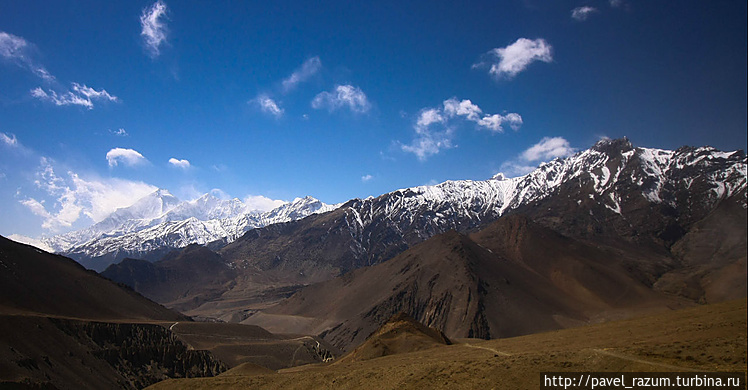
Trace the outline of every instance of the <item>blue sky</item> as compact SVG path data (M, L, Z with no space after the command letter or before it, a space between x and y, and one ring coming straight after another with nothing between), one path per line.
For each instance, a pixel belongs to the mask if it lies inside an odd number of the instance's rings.
M328 204L451 179L485 179L500 171L517 176L543 161L589 147L601 137L629 137L635 145L671 149L684 145L709 145L725 150L746 149L746 1L636 0L443 2L251 2L121 1L0 1L0 234L48 235L84 227L156 188L166 188L185 201L208 191L247 200L260 208L309 194Z

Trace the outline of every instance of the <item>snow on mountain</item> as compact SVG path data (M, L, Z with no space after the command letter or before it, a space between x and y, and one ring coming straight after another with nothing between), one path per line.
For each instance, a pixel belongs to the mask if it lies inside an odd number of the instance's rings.
M634 147L625 139L603 141L570 157L544 163L527 175L509 179L500 173L490 179L481 181L463 180L449 181L436 185L402 189L373 198L351 200L341 207L345 220L344 227L353 240L350 248L356 257L367 256L373 241L386 246L396 243L409 244L452 229L464 231L494 220L508 212L554 196L572 197L575 205L590 202L605 211L623 216L640 207L640 202L677 206L683 205L694 209L708 210L722 200L746 190L746 157L742 151L723 152L710 147L684 147L674 151ZM238 199L222 200L208 194L189 202L180 202L166 191L160 190L124 209L88 229L54 237L45 241L48 246L78 259L109 256L111 261L127 256L139 256L155 249L180 248L192 243L204 244L218 240L231 243L249 230L300 219L310 215L334 210L341 205L327 205L312 197L300 198L267 212L248 211L246 205ZM743 194L742 205L747 205Z
M698 196L701 208L711 208L721 200L746 190L746 155L741 151L725 152L709 147L693 148L685 147L672 151L638 147L634 148L626 138L617 140L602 140L591 148L564 159L558 159L542 164L535 170L524 176L509 178L500 173L485 181L458 180L445 182L434 186L421 186L398 190L379 197L350 201L345 209L352 236L363 234L371 224L383 223L400 232L414 232L421 240L451 229L463 231L499 217L510 211L553 195L563 186L573 182L580 187L589 185L592 190L584 194L614 213L620 214L625 212L621 205L622 199L633 199L637 190L648 202L674 204L679 198ZM357 237L364 247L368 237Z
M217 240L232 241L251 229L302 218L312 214L333 210L338 206L325 204L312 197L299 198L266 212L251 210L245 203L238 199L220 199L210 194L206 194L192 201L180 201L165 190L158 190L126 208L119 209L104 220L86 229L57 236L43 239L43 243L57 251L80 260L107 257L101 264L97 264L96 268L104 267L110 262L127 256L138 257L152 251L185 247L190 244L206 244Z
M44 237L40 240L48 247L57 252L64 251L81 244L101 237L119 235L138 230L148 226L155 218L159 218L180 204L180 200L164 189L160 189L138 200L130 206L118 209L101 221L87 228L51 237Z

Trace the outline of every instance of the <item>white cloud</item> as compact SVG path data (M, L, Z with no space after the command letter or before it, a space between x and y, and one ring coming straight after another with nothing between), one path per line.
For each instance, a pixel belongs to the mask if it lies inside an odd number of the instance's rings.
M17 65L30 71L39 77L46 81L54 81L55 79L44 67L32 59L33 45L28 42L24 39L20 37L0 31L0 57L15 63Z
M45 91L40 86L30 91L31 95L39 100L51 102L58 106L77 105L92 109L94 106L94 100L105 101L112 101L117 103L118 99L116 96L109 94L106 90L102 89L98 91L85 85L82 85L74 82L72 85L72 91L68 91L64 93L60 94L52 90Z
M520 128L523 123L522 117L516 113L509 113L505 115L495 114L486 116L477 121L478 125L486 128L492 131L500 133L504 132L503 126L506 122L512 129L516 131Z
M160 56L160 47L166 42L167 36L167 29L164 21L167 11L167 6L163 1L159 0L143 10L140 17L141 28L142 27L141 35L149 55L153 58Z
M129 135L125 129L124 128L120 128L117 130L113 130L109 129L109 133L118 136L127 136Z
M281 200L277 200L271 199L267 197L259 195L249 195L242 200L250 211L269 211L281 206L287 202Z
M477 122L482 111L477 105L473 104L470 100L466 99L459 102L456 98L451 98L443 102L444 108L444 112L447 116L452 117L457 116L465 116L469 120Z
M440 110L432 108L430 109L423 109L420 113L416 124L418 128L422 128L427 127L435 123L442 123L446 120L441 114Z
M527 149L518 155L515 159L504 162L501 166L501 171L509 177L521 176L529 173L536 169L538 162L551 160L557 158L567 157L575 153L576 149L572 148L567 140L562 137L544 137L536 144Z
M537 168L537 166L533 165L524 164L517 161L509 161L501 164L501 172L507 177L516 177L525 175L531 172Z
M420 127L416 126L416 137L410 145L400 144L401 149L406 152L415 154L419 160L424 161L429 157L438 153L442 150L452 148L453 128L447 127L442 130L433 130L426 127Z
M525 38L520 38L507 47L501 48L495 48L486 54L493 59L488 63L490 63L489 73L498 78L502 77L511 78L523 71L533 62L537 61L548 62L552 62L552 47L542 38L532 40ZM474 67L482 67L488 64L485 61L474 65Z
M8 134L1 132L0 133L0 141L5 144L11 147L15 147L19 146L16 136L13 134Z
M597 12L596 8L589 6L579 6L581 7L574 8L571 13L572 18L578 21L584 21L593 13Z
M71 91L58 92L50 89L46 90L41 87L38 87L30 91L31 96L40 100L51 102L59 106L72 105L77 105L92 109L94 105L93 101L118 101L117 97L108 93L105 89L98 90L98 91L85 85L73 82ZM47 82L51 82L55 81L55 77L47 71L45 67L38 63L32 58L33 46L23 38L0 31L0 57L28 70L40 78Z
M452 148L454 133L453 120L459 118L476 123L479 128L484 128L497 133L503 132L503 126L506 124L516 131L523 123L520 115L516 113L485 115L481 118L483 112L478 105L472 103L469 99L459 100L455 97L443 101L443 108L425 108L421 110L414 126L416 136L411 144L399 144L400 148L406 152L415 154L422 161L444 149Z
M570 146L568 141L561 137L544 137L541 141L524 151L520 156L524 161L531 162L542 160L545 161L560 157L566 157L571 155L576 151Z
M283 115L284 111L278 104L275 100L263 94L254 99L249 102L252 103L256 103L260 108L264 112L272 115L279 119Z
M363 182L367 182L373 179L373 176L369 174L368 174L361 176L361 181Z
M623 0L609 0L609 3L611 7L616 8L620 7L625 4L624 3Z
M113 148L106 154L106 158L110 167L114 167L121 163L127 166L135 166L147 162L146 158L140 153L132 149L120 148Z
M177 159L173 157L168 160L168 163L178 168L185 169L185 170L190 168L191 166L190 162L188 160L184 159Z
M47 194L55 199L53 204L49 205L43 200L38 200L33 197L28 197L18 202L27 207L33 214L43 218L42 228L54 232L69 228L84 215L94 222L101 221L118 208L129 206L136 200L155 191L157 187L141 182L131 181L114 178L102 179L85 179L69 170L66 177L60 177L55 173L52 160L45 158L41 158L41 165L36 174L35 185Z
M359 113L366 113L370 108L370 104L365 94L360 88L349 85L337 85L332 92L324 91L318 94L313 100L311 104L313 108L318 109L326 108L331 112L344 107L349 108L352 112Z
M301 67L296 70L287 78L282 81L283 91L288 92L295 88L300 83L305 81L318 72L321 68L321 62L318 56L316 56L306 60Z

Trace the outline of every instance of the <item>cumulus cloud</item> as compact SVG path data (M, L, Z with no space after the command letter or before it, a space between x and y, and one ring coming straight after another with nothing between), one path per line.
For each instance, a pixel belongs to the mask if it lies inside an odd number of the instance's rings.
M585 21L592 13L598 12L596 8L589 6L579 6L581 7L574 8L571 13L572 18L578 21Z
M157 187L141 182L124 180L115 178L101 179L94 178L84 179L72 171L68 171L66 176L58 176L55 171L52 160L42 157L40 167L36 174L35 185L55 200L51 204L33 197L27 197L19 202L26 207L34 214L43 218L42 228L54 232L70 227L83 216L90 218L94 222L101 221L118 208L129 206L136 200L155 191Z
M82 85L74 82L72 85L72 91L68 91L64 93L59 94L53 90L45 90L40 87L31 90L31 95L39 100L51 102L58 106L75 105L82 106L91 109L94 107L94 101L108 101L117 102L118 98L116 96L109 94L106 90L102 89L98 91L85 85Z
M36 62L33 58L33 45L28 42L24 38L0 31L0 57L32 72L32 73L46 81L54 81L55 79L44 67Z
M455 132L455 119L463 119L475 123L479 128L489 130L496 133L500 133L504 130L503 126L507 125L516 131L522 124L522 117L516 113L509 113L505 115L495 114L485 114L481 108L467 99L459 100L453 97L444 101L441 108L425 108L421 110L414 126L416 136L411 144L399 144L401 149L406 152L415 154L422 161L444 149L453 148L453 139Z
M109 129L109 133L118 136L122 136L124 137L129 135L125 129L124 128L120 128L117 130L113 130Z
M561 157L566 157L571 155L576 151L570 145L568 141L561 137L543 137L541 141L524 151L520 156L524 160L529 162L540 161L540 160L545 161Z
M299 84L307 80L321 69L321 62L319 57L315 56L306 60L306 61L287 78L282 81L282 85L284 92L288 92L295 88Z
M164 19L166 18L167 6L163 1L159 0L150 6L143 9L140 17L141 29L141 34L148 54L153 58L160 56L160 49L167 39L167 28Z
M287 202L280 200L275 200L264 196L258 195L249 195L243 199L243 200L248 210L253 211L258 211L262 212L269 211L281 206Z
M284 115L284 111L275 100L266 95L263 94L252 100L249 102L252 103L257 104L262 112L273 115L277 118L279 118Z
M178 159L171 157L168 161L168 163L175 167L183 169L187 169L191 167L191 165L189 161L185 159Z
M1 142L6 145L12 147L16 147L19 145L16 136L13 134L8 134L1 132L0 133L0 142Z
M455 98L451 98L443 102L444 112L448 117L461 116L465 116L469 120L478 122L480 114L481 116L482 111L477 105L473 104L470 100L466 99L459 101Z
M331 112L345 107L356 113L366 113L370 108L370 104L365 94L360 88L350 85L338 85L331 91L324 91L320 93L313 99L311 104L314 109L327 109Z
M373 176L369 174L368 174L361 176L361 181L363 182L367 182L373 179Z
M478 125L495 132L502 133L504 130L502 125L507 124L512 130L517 131L523 123L522 117L516 113L509 113L505 115L495 114L486 116L477 121Z
M512 78L527 68L532 63L536 61L548 62L552 62L552 47L545 40L540 38L533 40L525 38L519 38L518 40L504 48L496 48L490 51L486 55L489 60L475 64L474 67L482 67L489 66L489 73L498 78Z
M416 124L418 128L424 128L429 126L435 123L442 123L446 120L442 115L439 109L430 108L432 109L422 109L417 120Z
M147 162L147 159L140 153L132 149L122 148L113 148L106 154L106 158L109 166L112 167L118 166L120 163L127 166L135 166Z

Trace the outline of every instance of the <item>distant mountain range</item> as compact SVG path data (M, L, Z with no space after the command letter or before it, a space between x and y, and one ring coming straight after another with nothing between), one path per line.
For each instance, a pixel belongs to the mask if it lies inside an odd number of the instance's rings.
M292 221L313 214L332 210L337 206L325 204L311 197L299 198L266 212L252 210L240 199L220 199L209 193L191 201L181 201L166 190L159 189L125 208L119 209L103 220L88 228L39 240L45 249L73 258L88 268L100 271L126 257L158 259L170 250L184 247L190 244L205 244L216 241L224 243L232 242L248 230L277 223Z

